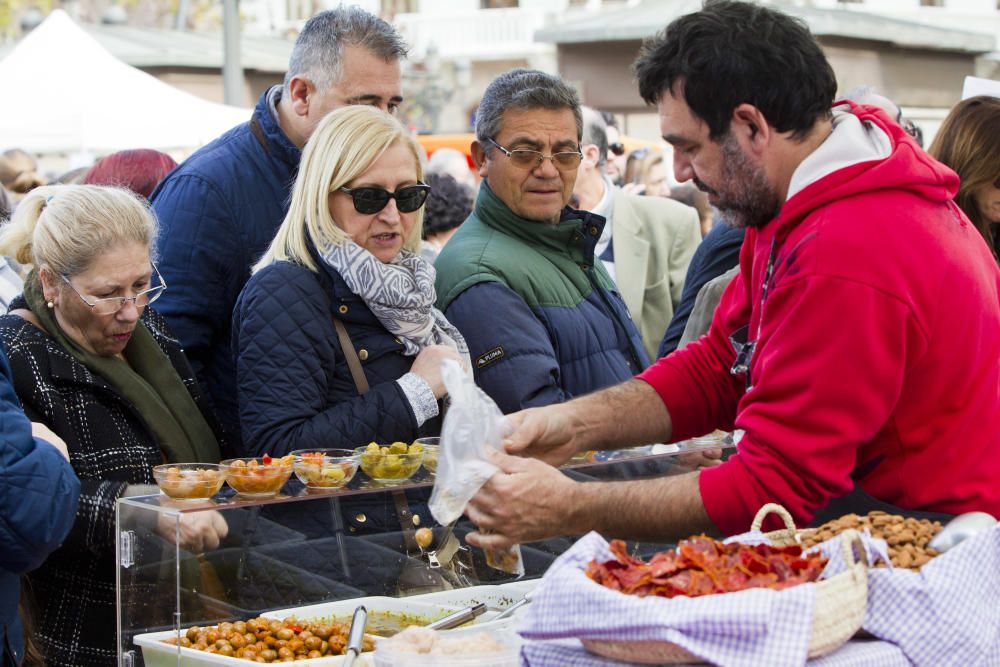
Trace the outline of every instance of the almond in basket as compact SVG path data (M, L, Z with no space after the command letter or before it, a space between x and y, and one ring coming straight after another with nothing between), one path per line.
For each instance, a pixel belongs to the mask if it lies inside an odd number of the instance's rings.
M866 515L848 514L819 526L816 530L803 533L801 542L804 549L808 549L829 539L848 529L853 529L863 532L867 527L872 536L886 541L890 558L894 566L914 570L918 570L939 553L927 545L942 527L940 522L923 519L908 518L879 511L873 511Z

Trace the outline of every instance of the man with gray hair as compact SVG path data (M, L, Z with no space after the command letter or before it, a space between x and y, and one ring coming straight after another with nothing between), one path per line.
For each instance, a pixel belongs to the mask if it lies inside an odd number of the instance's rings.
M262 95L249 122L235 128L193 154L161 183L150 199L161 224L158 267L169 287L157 304L185 348L194 370L213 400L229 441L236 444L240 440L233 359L230 347L232 310L253 264L267 247L284 217L302 149L318 123L329 111L350 104L367 104L393 114L402 102L400 61L406 57L406 45L390 24L358 8L344 6L315 15L306 23L296 41L283 85L272 87Z
M504 413L563 401L627 379L649 364L639 333L603 264L595 258L594 249L605 225L601 216L567 207L583 156L580 151L582 125L581 108L576 92L558 77L534 70L514 69L496 78L485 91L477 114L476 137L470 148L482 180L474 211L436 259L438 306L463 334L469 346L477 384L493 398Z
M588 107L583 107L582 161L574 189L580 208L605 217L606 224L594 250L616 284L642 336L644 346L651 359L656 357L657 348L681 298L687 268L701 239L698 213L692 208L664 197L632 195L613 185L604 172L608 151L606 124L600 113Z

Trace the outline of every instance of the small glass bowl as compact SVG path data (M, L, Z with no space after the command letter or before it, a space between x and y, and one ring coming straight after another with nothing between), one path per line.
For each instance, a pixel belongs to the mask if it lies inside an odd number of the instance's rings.
M291 453L295 457L293 466L296 477L305 485L310 488L325 489L334 489L344 487L352 480L359 466L360 458L354 451L342 449L317 449L313 450L298 450Z
M424 460L425 451L422 446L417 443L408 446L403 443L393 443L393 445L380 447L378 451L373 450L371 445L355 449L355 453L360 457L360 466L363 471L376 482L387 484L394 484L403 482L413 476L420 468ZM407 447L405 452L399 450L400 444Z
M263 457L224 460L220 464L225 475L226 481L235 491L244 496L262 498L276 495L289 478L293 470L293 464L294 456L289 456L274 458L265 464Z
M423 463L423 467L430 472L436 473L440 448L440 437L425 437L416 439L414 442L423 446L425 453Z
M175 500L184 501L202 501L210 498L218 492L225 480L224 475L218 464L204 463L174 463L155 466L153 470L153 475L162 493Z

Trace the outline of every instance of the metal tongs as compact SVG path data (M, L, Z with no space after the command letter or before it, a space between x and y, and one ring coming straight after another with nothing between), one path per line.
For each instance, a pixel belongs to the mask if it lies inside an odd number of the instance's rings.
M473 620L484 613L487 608L483 602L478 604L465 608L427 625L426 628L434 630L448 630L462 625Z
M344 667L351 667L355 659L363 650L363 643L367 621L367 610L363 605L359 605L355 610L349 632L345 655Z

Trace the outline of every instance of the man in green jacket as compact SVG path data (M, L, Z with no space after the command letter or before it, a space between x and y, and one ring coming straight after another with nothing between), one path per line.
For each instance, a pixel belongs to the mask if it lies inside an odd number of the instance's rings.
M438 306L463 334L469 344L476 380L505 413L560 402L628 379L649 364L641 338L618 291L593 251L605 225L601 216L567 207L582 158L580 147L582 128L580 103L575 91L559 78L535 70L515 69L496 78L485 91L479 108L472 154L483 179L473 213L449 242L436 261Z

